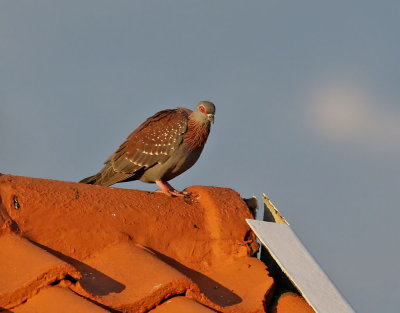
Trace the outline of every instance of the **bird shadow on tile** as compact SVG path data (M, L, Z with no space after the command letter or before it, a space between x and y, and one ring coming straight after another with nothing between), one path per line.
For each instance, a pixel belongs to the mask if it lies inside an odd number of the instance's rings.
M147 247L147 249L153 253L156 257L185 275L189 278L199 287L201 292L210 300L216 304L222 307L226 307L234 305L242 302L242 298L235 293L231 290L222 285L218 282L207 276L180 263L176 260L151 248Z
M79 281L80 286L87 292L94 296L103 296L107 295L111 293L119 293L123 291L126 287L125 285L119 282L94 268L80 261L48 247L33 241L30 241L35 245L46 251L51 254L60 259L68 263L77 269L81 273L82 277ZM78 282L73 278L69 277L67 278L74 283Z

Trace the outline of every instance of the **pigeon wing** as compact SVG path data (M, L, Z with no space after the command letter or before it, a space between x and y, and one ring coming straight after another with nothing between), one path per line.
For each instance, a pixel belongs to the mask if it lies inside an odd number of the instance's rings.
M151 167L157 164L166 162L182 142L184 135L187 130L188 120L190 110L179 108L172 110L164 110L157 113L149 118L134 131L129 136L125 142L115 151L105 163L107 165L111 165L115 172L133 175L139 172L142 172Z

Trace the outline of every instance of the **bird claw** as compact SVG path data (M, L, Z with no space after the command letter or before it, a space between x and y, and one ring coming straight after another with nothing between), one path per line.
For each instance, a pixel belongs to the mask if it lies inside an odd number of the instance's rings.
M179 196L182 196L186 198L191 196L191 192L185 190L181 191L180 191L174 190L179 193Z
M170 196L185 197L190 197L191 193L187 191L179 191L175 189L167 182L161 181L162 180L157 180L156 183L161 189L156 191L157 192L161 192Z
M184 191L180 191L173 189L175 190L163 190L159 189L154 192L156 192L165 194L169 196L182 197L186 197L184 198L190 197L191 193L192 192Z

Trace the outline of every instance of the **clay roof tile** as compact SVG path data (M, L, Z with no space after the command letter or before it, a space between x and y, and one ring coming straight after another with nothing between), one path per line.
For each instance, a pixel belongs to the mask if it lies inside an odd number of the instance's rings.
M34 312L47 313L87 313L105 313L109 311L98 306L73 293L73 292L65 288L56 286L42 289L38 294L31 298L25 303L12 310L13 313L30 313Z
M41 289L52 283L62 280L68 275L78 280L81 276L77 270L67 263L48 253L22 237L12 234L7 234L0 237L0 307L7 308L11 308L23 302L35 294Z
M15 309L21 312L35 302L44 303L54 294L60 295L60 304L70 300L72 305L92 305L93 313L103 309L124 312L241 312L251 313L264 312L272 297L274 282L263 263L249 254L256 243L255 238L244 219L253 217L238 193L228 188L206 187L197 186L189 188L192 194L190 198L169 197L163 194L74 183L7 175L0 175L0 247L0 252L10 257L0 257L0 293L0 307L9 308L18 305ZM29 258L28 265L22 261ZM23 299L29 300L21 306ZM60 284L52 286L60 280Z
M217 311L208 308L192 300L182 296L178 296L171 299L165 302L153 310L150 311L150 313L189 313L187 312L194 313L212 313Z

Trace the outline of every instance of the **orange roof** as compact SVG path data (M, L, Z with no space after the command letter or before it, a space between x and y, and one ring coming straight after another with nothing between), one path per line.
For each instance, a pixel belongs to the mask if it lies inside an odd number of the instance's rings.
M191 198L174 198L163 194L24 177L0 175L0 307L15 312L30 312L36 310L43 312L102 312L112 310L118 312L264 312L273 295L274 283L263 263L250 255L251 245L255 244L255 237L245 222L245 218L252 218L250 211L238 193L230 189L213 187L190 187Z
M280 296L277 302L273 307L271 311L273 313L290 313L294 312L293 308L296 308L295 312L298 313L313 313L314 311L307 303L304 298L296 294L289 292L285 293Z

